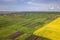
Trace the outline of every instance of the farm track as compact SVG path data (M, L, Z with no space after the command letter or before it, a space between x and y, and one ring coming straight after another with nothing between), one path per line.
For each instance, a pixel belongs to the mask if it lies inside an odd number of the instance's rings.
M9 39L14 40L18 37L24 34L23 32L17 32L13 34L12 34L7 37Z
M30 28L37 27L35 26L43 25L45 23L38 22L37 23L31 24L31 23L27 25L26 26Z
M47 38L46 38L33 35L30 36L26 39L24 40L51 40Z
M24 22L19 25L26 25L31 22L32 22L38 18L39 17L35 18L34 18Z
M42 21L41 23L40 18L36 18L36 19L28 21L25 23L21 25L23 26L34 25L35 24L36 26L37 22L40 22L41 25Z

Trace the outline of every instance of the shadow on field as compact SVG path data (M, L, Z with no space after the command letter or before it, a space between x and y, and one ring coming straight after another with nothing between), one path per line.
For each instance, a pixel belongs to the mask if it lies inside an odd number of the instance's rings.
M17 32L15 33L14 33L8 36L7 38L9 39L14 40L18 37L24 34L23 32Z
M24 40L52 40L47 38L42 37L34 36L36 35L32 35L30 36L26 39Z

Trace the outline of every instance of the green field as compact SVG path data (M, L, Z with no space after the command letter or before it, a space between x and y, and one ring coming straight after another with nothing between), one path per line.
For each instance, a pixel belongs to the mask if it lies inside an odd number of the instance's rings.
M34 13L30 12L31 13L28 12L26 13L21 13L7 14L0 14L0 39L3 40L9 40L7 37L12 34L18 31L21 32L25 33L24 34L16 38L15 40L24 40L30 36L31 35L33 35L33 32L38 29L45 25L46 24L47 24L53 20L58 17L60 17L60 13L58 12L38 12L35 13L33 12Z

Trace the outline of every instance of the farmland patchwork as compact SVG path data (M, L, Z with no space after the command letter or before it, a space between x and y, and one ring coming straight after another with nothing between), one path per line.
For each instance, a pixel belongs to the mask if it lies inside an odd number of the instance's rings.
M56 13L55 12L36 12L36 13L35 12L31 12L31 13L29 12L28 13L23 12L23 13L11 13L12 14L8 13L8 14L0 14L0 40L51 40L51 39L56 40L57 39L57 40L60 40L60 25L59 24L60 24L60 18L57 18L58 17L60 16L60 13L59 12L56 12ZM46 26L43 25L47 24ZM57 19L55 20L56 17ZM48 24L49 22L50 24ZM39 30L37 30L38 28ZM54 21L53 20L54 20ZM52 21L52 22L51 21ZM50 22L51 22L51 23ZM40 28L40 29L39 28ZM36 31L35 31L36 30Z

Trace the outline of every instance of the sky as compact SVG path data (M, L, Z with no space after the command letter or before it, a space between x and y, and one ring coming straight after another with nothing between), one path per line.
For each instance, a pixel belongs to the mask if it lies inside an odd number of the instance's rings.
M60 0L0 0L0 11L60 11Z

